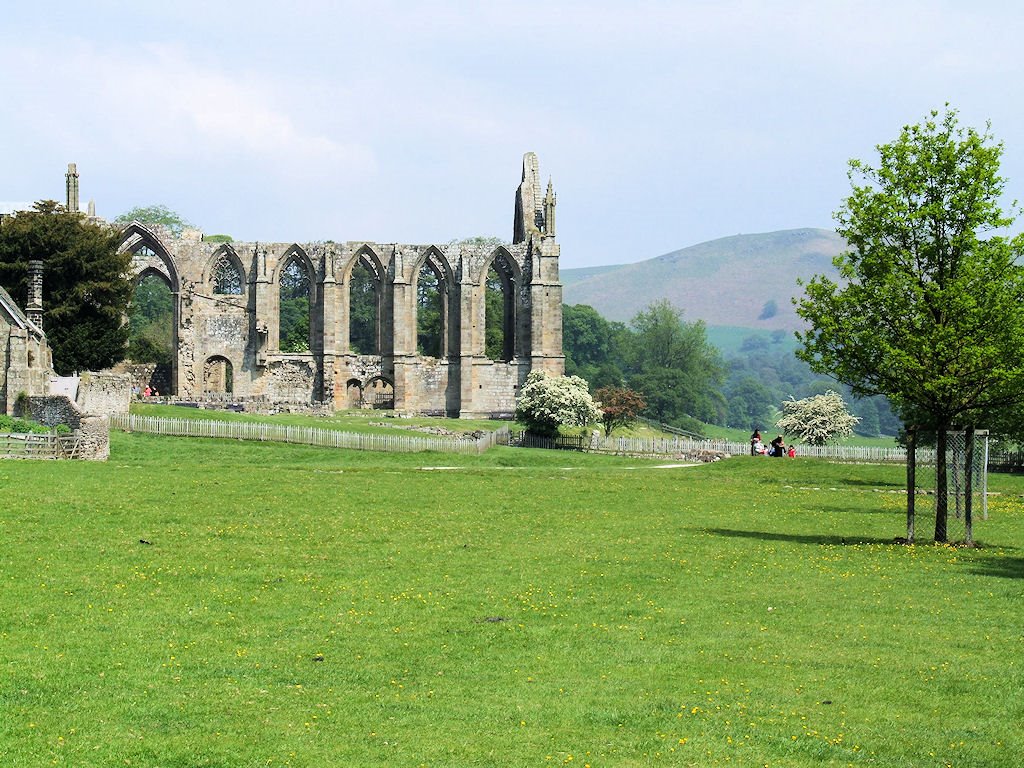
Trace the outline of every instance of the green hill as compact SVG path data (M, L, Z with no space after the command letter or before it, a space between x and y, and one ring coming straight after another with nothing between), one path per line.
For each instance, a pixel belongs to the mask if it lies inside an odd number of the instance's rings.
M687 320L703 320L710 326L729 326L770 330L799 328L799 320L790 301L800 293L797 278L807 279L818 273L837 274L831 259L843 250L845 242L833 231L807 228L768 233L732 236L691 246L637 263L612 267L568 269L562 271L565 304L590 304L607 319L627 321L653 301L664 298L683 309Z

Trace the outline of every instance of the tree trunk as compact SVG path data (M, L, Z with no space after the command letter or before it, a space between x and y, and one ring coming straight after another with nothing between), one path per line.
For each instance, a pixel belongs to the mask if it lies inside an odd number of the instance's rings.
M916 430L911 428L907 434L906 490L907 494L906 508L907 518L907 529L906 540L907 544L913 544L915 533L916 473Z
M935 531L934 538L936 543L947 543L948 491L947 466L947 434L949 426L945 421L939 425L937 430L936 463Z
M964 501L965 545L973 546L972 516L973 512L973 476L975 441L975 430L972 426L965 431L965 440Z

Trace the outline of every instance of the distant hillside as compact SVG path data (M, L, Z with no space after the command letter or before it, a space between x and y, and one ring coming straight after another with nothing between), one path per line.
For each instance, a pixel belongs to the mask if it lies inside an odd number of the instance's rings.
M769 233L732 236L692 246L638 263L619 266L562 270L566 304L588 304L608 319L627 321L653 301L665 298L684 310L684 320L704 320L708 325L766 329L796 329L800 323L790 299L800 293L797 278L808 279L819 272L835 276L832 258L844 249L845 243L834 231L820 229L796 229Z

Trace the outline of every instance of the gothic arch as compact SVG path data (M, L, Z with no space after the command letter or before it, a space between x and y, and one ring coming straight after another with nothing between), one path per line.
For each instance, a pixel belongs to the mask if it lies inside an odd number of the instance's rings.
M284 252L278 261L272 279L274 283L280 285L282 273L292 261L297 262L306 273L309 279L312 291L319 278L318 271L309 256L303 248L296 244L291 244Z
M503 247L499 247L493 252L483 268L479 283L481 302L480 311L481 326L484 330L483 346L485 355L495 360L507 362L513 360L520 350L523 341L518 330L517 316L519 307L518 291L522 284L522 272L517 260ZM500 320L492 315L490 325L488 321L488 310L489 294L496 288L500 288L501 295L501 307ZM488 351L488 337L493 334L493 325L496 321L501 323L500 351ZM492 268L497 277L498 287L488 285Z
M246 294L247 279L245 267L235 251L229 245L224 244L213 253L207 264L204 280L211 294L243 296Z
M384 323L386 304L387 269L379 254L368 245L363 244L350 258L343 271L343 300L347 325L344 331L348 351L360 354L381 355L385 345ZM365 270L372 284L373 298L367 296L367 287L357 277L357 270ZM354 290L361 292L353 296ZM372 319L367 316L372 311Z
M233 393L234 366L230 359L223 355L212 355L204 361L203 372L203 394L229 394Z
M173 259L157 235L139 222L133 222L121 232L121 242L118 248L119 253L128 252L133 254L132 273L138 283L143 273L151 271L161 275L170 287L172 293L179 294L181 283L179 273ZM142 255L143 249L148 249L150 254Z
M372 408L379 409L394 409L394 382L386 376L381 375L375 376L367 380L363 388L363 398Z
M417 352L426 356L446 358L457 345L456 330L458 326L452 323L452 319L457 317L458 309L456 296L454 272L445 254L435 246L427 248L413 266L411 278L413 311L410 315L413 319L413 330ZM432 301L428 292L421 290L420 281L425 269L432 273L437 293L436 299L437 329L427 327L420 313L434 310L426 305Z
M171 296L171 359L169 368L160 373L158 368L159 375L166 376L169 394L178 394L180 384L178 380L179 366L178 354L180 347L179 329L181 308L179 299L181 287L180 275L174 260L158 236L150 229L137 221L132 223L122 230L118 253L132 253L131 273L136 290L147 277L155 276L168 286Z
M278 308L278 350L285 353L308 353L316 350L318 294L316 270L305 251L296 245L291 245L284 253L276 265L274 280L277 288Z

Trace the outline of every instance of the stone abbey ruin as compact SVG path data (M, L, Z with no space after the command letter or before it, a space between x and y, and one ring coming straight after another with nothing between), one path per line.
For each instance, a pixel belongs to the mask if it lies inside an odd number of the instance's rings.
M131 253L135 283L153 275L166 284L173 298L173 357L161 393L183 400L255 400L326 408L387 407L399 412L471 417L506 415L513 411L518 390L532 369L563 373L559 248L555 236L555 196L550 182L542 194L536 155L527 153L516 197L513 244L492 246L462 243L406 245L355 241L298 243L208 242L200 231L186 230L176 237L167 229L134 222L123 230L120 249ZM489 273L492 291L499 284L503 305L500 354L486 355L485 332ZM428 350L418 337L418 312L423 304L422 280L432 290L437 327ZM283 316L296 298L309 318L304 339L283 338ZM68 208L78 210L77 172L68 172Z

